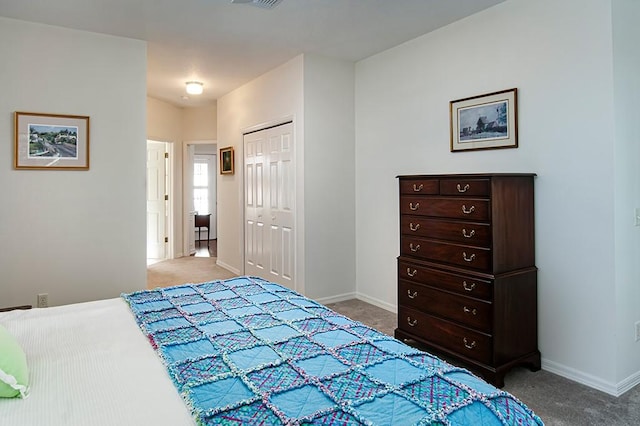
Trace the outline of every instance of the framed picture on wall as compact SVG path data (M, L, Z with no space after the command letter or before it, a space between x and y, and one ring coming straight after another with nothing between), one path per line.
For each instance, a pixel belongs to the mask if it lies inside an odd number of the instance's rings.
M89 170L89 117L85 116L22 112L15 112L15 150L14 165L16 169L36 169Z
M456 100L450 102L450 146L451 152L470 150L507 148L516 148L518 144L517 123L517 88Z
M234 174L234 152L233 147L226 147L219 150L220 151L219 155L220 161L220 174Z

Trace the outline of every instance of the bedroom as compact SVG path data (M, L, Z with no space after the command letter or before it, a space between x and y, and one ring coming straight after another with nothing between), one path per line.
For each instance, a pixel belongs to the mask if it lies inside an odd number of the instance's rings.
M529 2L512 0L355 64L351 78L342 63L311 56L298 57L223 98L218 102L218 141L232 140L235 129L265 120L257 110L247 123L233 122L227 115L262 95L264 85L276 82L287 86L284 70L294 74L293 103L300 109L307 82L330 69L354 96L353 142L332 147L341 150L349 186L334 174L328 182L308 179L304 199L317 211L333 211L312 194L329 184L340 198L356 200L341 207L355 227L349 234L328 226L331 215L308 217L306 241L321 241L310 247L304 273L305 292L317 299L352 294L392 309L395 304L395 258L397 254L396 174L432 172L522 171L536 173L536 263L539 269L539 342L544 368L614 395L622 393L640 381L640 346L635 340L634 325L640 318L639 298L638 237L633 211L638 205L638 142L635 127L638 65L630 40L638 40L637 30L628 25L626 17L637 16L637 5L631 1L595 1ZM7 61L0 72L2 120L0 131L10 141L12 111L79 111L92 117L92 167L87 175L53 173L45 183L37 173L17 173L10 168L11 143L0 146L0 157L6 159L0 177L7 190L3 196L0 268L4 276L0 296L4 306L31 303L35 294L48 291L53 304L114 297L144 281L144 146L131 145L130 140L146 140L145 45L141 42L2 19L0 52ZM510 87L519 87L519 149L453 154L448 151L448 101ZM475 57L479 51L466 41L479 34L506 53L499 64L476 58L489 71L476 80L464 79L459 57ZM78 53L85 59L73 69L61 71L45 40L59 46L58 55ZM221 261L239 269L239 246L229 237L230 246L218 248ZM312 140L305 139L305 171L313 179L324 164L313 162ZM237 210L222 218L223 228L238 230ZM221 196L233 197L238 193L237 182L221 188ZM37 57L50 59L32 67L33 58L22 54L26 49ZM324 283L350 283L346 286L324 287ZM121 108L122 99L127 99L127 109ZM46 285L55 281L55 292Z

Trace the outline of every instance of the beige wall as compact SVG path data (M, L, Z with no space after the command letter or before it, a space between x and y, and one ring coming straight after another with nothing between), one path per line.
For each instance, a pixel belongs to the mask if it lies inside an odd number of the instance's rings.
M4 136L0 148L0 181L4 190L0 207L0 306L35 305L37 293L48 293L50 306L107 298L118 297L120 293L146 288L145 249L145 152L146 44L140 41L8 19L0 18L0 57L4 58L0 71L0 134ZM89 171L13 170L13 148L9 135L13 135L13 111L85 115L90 116L90 167Z
M173 172L173 206L174 251L175 257L183 256L183 201L183 142L198 140L215 140L217 136L217 104L200 107L182 108L154 98L147 97L147 139L171 143L173 150L173 158L172 162Z
M183 141L183 112L182 108L177 107L166 102L149 97L147 97L147 138L151 140L176 143Z
M183 140L186 141L213 140L217 140L217 103L206 106L194 108L183 108Z

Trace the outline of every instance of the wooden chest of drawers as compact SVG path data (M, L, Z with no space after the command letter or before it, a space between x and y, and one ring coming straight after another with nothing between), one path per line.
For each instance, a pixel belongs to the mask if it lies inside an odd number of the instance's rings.
M497 386L503 387L505 373L517 364L526 364L534 371L540 369L540 354L537 348L537 283L534 250L534 209L533 174L477 174L473 175L430 175L400 176L400 255L398 259L398 327L395 333L397 338L417 342L469 367Z

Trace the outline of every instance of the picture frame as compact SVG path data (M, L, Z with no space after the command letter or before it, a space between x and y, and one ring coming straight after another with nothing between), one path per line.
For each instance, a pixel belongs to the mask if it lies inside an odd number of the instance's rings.
M53 114L16 111L14 115L15 122L14 129L15 150L14 163L15 169L47 170L89 170L90 162L90 116Z
M233 147L227 147L219 149L220 165L220 174L234 174L234 151Z
M450 148L451 152L488 149L518 148L517 113L517 87L506 90L450 101Z

